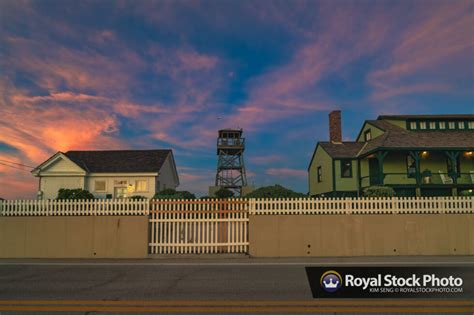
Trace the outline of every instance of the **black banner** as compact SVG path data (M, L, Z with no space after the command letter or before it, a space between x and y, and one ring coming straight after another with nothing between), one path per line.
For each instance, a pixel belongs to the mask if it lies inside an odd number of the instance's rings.
M328 267L306 267L306 271L314 298L411 298L463 299L474 300L474 267L332 267Z

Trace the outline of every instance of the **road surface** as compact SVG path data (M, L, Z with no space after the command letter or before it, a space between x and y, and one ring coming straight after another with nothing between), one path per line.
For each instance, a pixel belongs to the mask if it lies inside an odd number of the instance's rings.
M399 301L351 300L341 301L313 299L304 268L308 266L368 266L372 265L383 266L409 265L414 266L474 266L474 257L393 257L389 258L317 259L255 259L251 258L197 259L102 260L0 260L0 313L30 311L34 310L51 312L56 311L77 313L125 312L174 313L178 312L193 313L205 312L226 313L236 312L245 313L294 313L301 312L339 314L374 311L380 312L423 311L449 311L455 309L471 315L474 308L474 301ZM474 280L474 273L470 279Z

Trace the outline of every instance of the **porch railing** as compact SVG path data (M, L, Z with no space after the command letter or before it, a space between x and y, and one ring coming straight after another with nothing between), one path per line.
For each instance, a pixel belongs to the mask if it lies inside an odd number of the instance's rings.
M383 183L379 181L378 184L390 185L416 185L416 178L405 173L387 173L389 172L383 174ZM452 177L446 172L437 172L433 171L431 176L426 180L422 175L420 184L423 186L430 185L453 185L454 181ZM457 179L457 185L465 185L474 184L474 172L469 173L465 172L463 173L459 173ZM362 188L368 187L377 184L377 179L375 176L371 181L371 176L362 176L360 184Z

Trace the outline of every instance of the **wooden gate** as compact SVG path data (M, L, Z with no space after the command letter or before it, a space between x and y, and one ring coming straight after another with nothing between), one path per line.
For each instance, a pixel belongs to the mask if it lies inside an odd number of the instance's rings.
M151 200L150 216L151 232L149 245L151 254L189 254L234 253L247 253L249 244L248 237L248 228L249 216L248 201L241 199L229 199L223 200L212 199L208 200Z

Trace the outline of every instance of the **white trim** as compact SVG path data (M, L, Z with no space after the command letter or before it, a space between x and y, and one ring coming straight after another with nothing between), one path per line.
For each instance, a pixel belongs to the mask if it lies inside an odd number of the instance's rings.
M78 175L77 174L85 175L87 172L85 169L70 159L63 153L59 151L58 152L45 161L39 165L32 171L31 172L34 176L39 177L41 172L46 168L58 160L59 158L64 159L72 163L78 167L84 171L82 172L72 173L66 172L68 173L56 173L60 176L66 176L72 174ZM45 176L45 174L41 174L41 176ZM56 176L54 175L49 175L52 176Z

